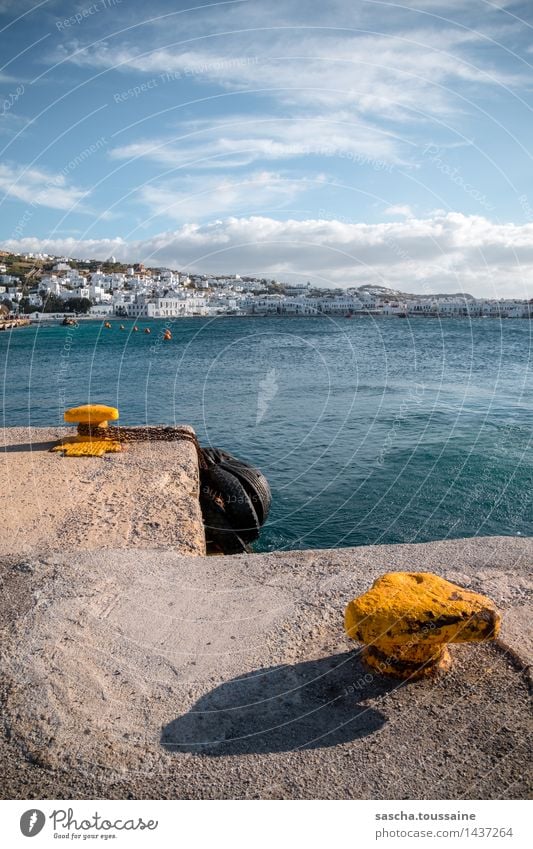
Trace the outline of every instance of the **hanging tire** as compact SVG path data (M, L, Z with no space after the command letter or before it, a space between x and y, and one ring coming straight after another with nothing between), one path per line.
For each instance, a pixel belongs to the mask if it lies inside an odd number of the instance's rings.
M225 451L211 448L202 450L208 459L238 478L249 496L256 511L260 524L263 525L267 518L270 510L272 498L270 487L266 478L257 468L248 463L237 458Z
M215 554L220 550L225 554L232 554L250 551L249 544L258 538L261 527L266 520L270 509L272 497L268 481L261 472L250 464L235 457L228 452L214 448L201 448L200 453L200 499L209 551L210 544L216 548Z
M213 466L207 471L206 480L207 486L220 496L223 502L226 515L235 532L248 543L258 538L261 525L251 499L242 484L235 475L219 466Z
M234 529L233 529L223 508L218 505L215 501L208 497L201 497L200 501L206 534L207 542L212 544L224 554L230 555L250 552L250 548Z
M272 498L270 488L267 480L257 469L241 465L237 466L224 462L220 464L221 468L233 474L240 482L246 491L251 500L257 515L261 527L268 518Z

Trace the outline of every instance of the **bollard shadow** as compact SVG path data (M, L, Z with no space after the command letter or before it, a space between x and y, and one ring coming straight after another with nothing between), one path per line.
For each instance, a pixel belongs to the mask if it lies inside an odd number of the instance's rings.
M50 451L53 446L57 445L60 437L52 440L40 442L19 443L6 445L0 445L0 453L16 453L44 451Z
M378 699L399 686L399 682L370 673L362 664L356 651L350 651L318 660L260 669L222 684L198 700L189 712L175 719L163 727L160 741L163 748L172 753L195 753L212 756L276 753L302 749L326 748L356 740L377 732L386 722L385 715L368 704L369 700Z

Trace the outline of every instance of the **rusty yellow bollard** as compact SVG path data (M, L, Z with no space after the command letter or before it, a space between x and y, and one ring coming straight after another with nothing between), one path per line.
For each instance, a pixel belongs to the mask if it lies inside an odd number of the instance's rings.
M345 613L345 629L349 637L364 644L363 657L367 665L380 672L402 678L418 678L435 674L448 668L452 661L447 645L451 643L484 641L494 639L499 631L500 617L492 601L486 597L469 591L431 573L390 572L377 579L369 590L348 604Z
M65 410L64 416L65 422L88 425L94 428L98 428L99 432L97 436L86 433L79 433L73 437L67 437L50 450L60 452L68 456L101 456L107 453L116 453L122 450L119 441L113 438L112 430L108 435L103 433L108 427L108 420L118 420L120 414L116 408L99 404L88 404Z

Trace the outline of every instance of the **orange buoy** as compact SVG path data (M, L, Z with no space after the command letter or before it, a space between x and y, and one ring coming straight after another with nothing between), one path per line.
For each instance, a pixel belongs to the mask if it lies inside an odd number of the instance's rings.
M172 339L172 335L170 331L170 330L166 329L164 333L164 340L170 340Z

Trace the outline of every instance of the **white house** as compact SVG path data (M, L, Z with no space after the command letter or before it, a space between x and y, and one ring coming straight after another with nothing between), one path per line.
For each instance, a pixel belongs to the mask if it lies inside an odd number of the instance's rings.
M88 286L84 286L71 290L66 289L61 293L61 297L65 300L70 300L76 298L83 298L90 299L90 289Z
M40 278L39 288L58 296L63 292L64 288L61 277L60 279L57 275L51 275Z

